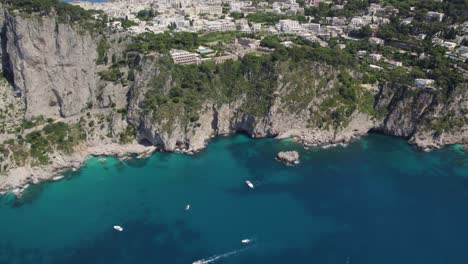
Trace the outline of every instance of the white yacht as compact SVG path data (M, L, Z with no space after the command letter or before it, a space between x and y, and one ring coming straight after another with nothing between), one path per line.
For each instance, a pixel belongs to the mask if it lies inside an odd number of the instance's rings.
M124 229L120 226L117 225L113 226L114 229L120 232L124 231L122 230Z
M249 188L254 189L255 187L252 182L251 182L248 180L245 181L245 182Z
M244 239L240 241L244 244L247 244L251 242L251 240L249 239Z

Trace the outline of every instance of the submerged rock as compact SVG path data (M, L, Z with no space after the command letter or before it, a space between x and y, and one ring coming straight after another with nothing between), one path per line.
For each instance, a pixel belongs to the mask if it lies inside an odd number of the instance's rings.
M294 165L299 163L299 153L296 151L282 151L277 154L277 159L282 162L288 165Z

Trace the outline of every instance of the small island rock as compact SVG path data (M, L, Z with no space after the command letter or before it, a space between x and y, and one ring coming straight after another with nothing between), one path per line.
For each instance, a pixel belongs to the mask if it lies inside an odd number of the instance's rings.
M282 162L283 162L288 165L294 165L299 163L299 153L296 151L282 151L277 154L277 159Z

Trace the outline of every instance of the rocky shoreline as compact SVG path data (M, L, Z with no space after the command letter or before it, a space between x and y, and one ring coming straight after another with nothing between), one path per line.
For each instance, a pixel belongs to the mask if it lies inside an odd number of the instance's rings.
M42 182L49 181L59 180L63 177L59 175L68 169L79 169L89 157L96 156L112 156L126 159L129 155L137 154L139 159L147 157L157 150L157 148L153 146L146 146L139 144L130 144L122 145L115 143L110 144L90 144L79 146L76 151L71 155L58 154L50 158L53 160L50 165L39 167L19 167L11 170L5 175L0 177L0 195L9 192L11 192L17 196L20 196L27 187L32 184L38 184Z
M78 146L73 154L69 155L58 153L49 157L52 161L49 165L38 167L20 167L12 169L5 175L0 177L0 195L10 192L19 197L31 184L38 184L42 182L59 180L62 178L60 174L69 169L75 170L80 168L89 157L98 156L112 156L127 160L130 155L137 155L137 158L146 158L157 150L187 154L192 155L204 149L213 136L207 136L206 138L200 137L196 145L189 144L189 148L164 149L153 146L145 146L137 143L122 145L115 143L105 143L92 141L82 145ZM314 146L326 148L352 142L354 140L367 133L351 134L344 136L333 137L331 133L320 131L291 130L286 133L280 134L274 138L278 140L287 138L291 138L306 147ZM269 135L261 135L261 136L249 135L253 138L262 138L269 137ZM224 137L233 133L223 133Z
M115 143L106 143L92 144L88 144L77 147L77 151L71 155L66 155L58 154L52 157L52 161L50 165L41 167L19 167L9 171L7 175L0 177L0 195L10 192L19 197L31 184L38 184L42 182L59 180L63 178L60 174L69 169L75 170L80 168L89 157L98 156L111 156L120 158L124 160L130 159L130 155L137 155L137 158L146 158L159 149L154 146L145 146L137 143L122 145ZM304 131L291 131L274 137L278 140L290 138L300 143L306 148L313 146L324 148L346 145L351 142L367 134L361 132L347 135L346 137L338 137L338 141L328 137L326 132L325 136L320 133L313 135L309 134ZM177 152L192 155L202 150L206 147L207 141L205 144L195 149L176 149L170 152ZM429 151L435 148L422 148L415 144L418 149L425 151ZM298 164L294 162L286 161L286 164ZM466 150L468 146L464 145ZM437 146L438 148L444 146ZM162 149L160 151L167 151Z

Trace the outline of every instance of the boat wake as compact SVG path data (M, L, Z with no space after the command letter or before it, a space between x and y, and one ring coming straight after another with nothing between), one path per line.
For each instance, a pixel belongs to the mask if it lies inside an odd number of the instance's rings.
M228 252L223 254L215 255L206 259L196 260L198 261L193 262L193 264L206 264L215 262L221 259L233 256L245 251L250 248L249 246L249 248L245 248Z

